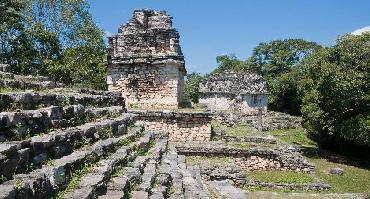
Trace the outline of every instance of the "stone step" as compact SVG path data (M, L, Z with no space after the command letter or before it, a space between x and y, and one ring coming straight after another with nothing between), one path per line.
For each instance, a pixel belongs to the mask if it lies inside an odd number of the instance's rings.
M159 178L156 178L156 187L153 191L152 198L157 196L161 197L162 194L167 198L178 199L184 198L184 187L182 169L186 169L185 162L184 158L178 156L174 149L172 149L164 155L161 163L158 168L158 176L169 176L169 182L161 182ZM172 190L170 194L169 190Z
M193 166L194 167L187 167L187 169L186 170L182 170L183 172L184 193L184 197L186 198L203 199L210 199L209 194L205 186L202 182L200 171L201 170L197 167Z
M123 97L114 95L107 95L109 96L101 95L95 95L76 93L64 93L46 92L48 93L40 92L11 92L9 93L0 93L0 112L19 109L36 109L40 107L55 106L61 106L74 105L81 104L86 107L89 106L101 107L112 106L124 106L125 102Z
M170 151L162 158L162 162L159 166L158 170L158 174L156 180L156 187L153 191L151 198L161 198L162 194L166 198L176 199L181 198L193 198L198 199L209 198L209 194L202 182L199 168L187 168L185 161L185 156L182 155L178 155L175 149L170 149ZM167 185L165 180L160 180L158 176L166 176L168 180ZM172 190L169 194L168 190Z
M273 147L260 147L240 148L226 145L210 143L189 143L178 144L176 148L180 154L185 155L206 156L210 157L225 156L236 158L247 158L255 156L261 158L269 160L270 162L279 163L279 169L287 170L300 171L308 173L314 172L315 167L304 158L297 149L291 146L284 146L286 145L279 146L277 145Z
M238 199L247 199L247 194L241 189L233 186L229 181L225 180L221 181L211 181L207 183L208 185L211 189L219 198Z
M148 134L144 137L143 137L138 141L129 145L130 146L124 146L118 149L117 151L107 158L101 160L92 168L90 172L86 174L81 177L76 189L72 191L67 193L63 193L62 195L58 195L58 197L67 198L74 198L78 199L83 198L88 198L91 196L95 197L101 193L106 191L108 182L115 169L121 165L123 165L125 160L127 159L128 154L140 147L147 148L151 138L152 140L152 134Z
M224 140L228 142L234 141L237 142L245 142L260 143L275 144L277 143L277 139L272 136L236 136L226 135L222 135L222 140Z
M28 81L39 82L50 81L50 79L48 77L44 76L26 75L20 75L8 72L6 72L0 71L0 75L1 79L12 79Z
M86 108L79 104L77 105L71 105L66 107L54 106L32 110L26 110L10 112L0 112L0 141L7 141L22 140L22 138L29 137L37 134L46 133L52 129L70 127L83 124L83 123L95 120L102 117L111 117L121 115L124 111L121 106L117 106L98 108Z
M0 87L5 88L15 89L30 90L42 90L60 87L61 87L65 86L63 84L51 81L47 81L39 82L31 80L23 79L0 79Z
M128 139L137 137L132 134L128 134L117 138L109 138L95 142L92 146L88 146L76 151L71 154L55 160L50 164L45 165L41 168L33 171L27 174L19 174L15 175L13 180L10 180L0 185L0 198L35 198L52 197L59 191L63 190L70 181L72 177L73 173L82 169L86 165L95 163L102 157L106 156L112 152L116 151L120 147L127 144ZM86 189L82 191L86 194Z
M99 140L109 137L116 137L127 133L127 127L132 120L132 114L125 114L117 118L104 120L85 124L77 127L69 128L64 130L60 130L39 136L35 136L27 140L19 142L15 142L10 144L0 144L0 175L2 175L9 179L15 173L25 173L30 165L37 167L48 160L58 158L71 153L75 150L87 145L92 144ZM143 129L142 127L131 129L131 135L133 132L140 133Z
M147 197L149 194L149 190L151 189L152 183L156 174L155 169L153 169L153 165L155 165L159 163L163 153L164 153L167 143L163 140L157 140L154 146L148 151L146 155L139 156L133 155L132 163L122 171L123 175L115 176L117 177L112 178L108 185L107 192L103 195L99 196L99 198L127 198L131 195L133 196L130 198L138 198ZM130 193L130 188L136 185L137 189ZM138 190L142 189L142 191Z

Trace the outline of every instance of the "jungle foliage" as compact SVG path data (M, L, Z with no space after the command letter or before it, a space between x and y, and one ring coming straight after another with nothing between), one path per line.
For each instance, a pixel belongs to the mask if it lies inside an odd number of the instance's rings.
M252 56L245 60L240 60L233 55L225 55L217 57L218 66L211 74L221 73L225 71L234 71L243 73L252 72L262 75L267 81L269 93L269 109L296 115L301 115L304 119L304 125L310 136L322 146L341 152L369 152L370 146L370 33L364 33L358 36L348 34L341 37L337 40L336 44L330 47L323 47L315 43L299 39L276 40L268 43L261 43L254 48ZM187 84L192 92L191 96L197 96L197 85L191 80Z
M87 2L83 0L3 0L0 4L1 15L0 22L0 61L4 63L10 64L12 72L20 74L34 74L50 76L56 81L71 85L78 85L99 89L105 88L106 68L104 64L106 56L103 38L103 31L96 26L88 10L89 6Z

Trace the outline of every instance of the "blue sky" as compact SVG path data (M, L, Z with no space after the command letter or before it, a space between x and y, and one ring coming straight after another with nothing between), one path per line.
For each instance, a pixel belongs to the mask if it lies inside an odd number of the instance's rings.
M216 56L226 54L234 54L241 59L245 59L251 55L252 49L261 42L267 42L275 39L300 38L316 42L322 45L331 46L338 36L366 27L370 26L370 0L253 0L135 0L87 0L90 4L90 11L98 25L108 33L116 33L119 25L126 23L132 14L133 10L145 8L165 10L173 17L174 25L181 34L180 42L186 61L186 67L189 72L209 73L217 66Z

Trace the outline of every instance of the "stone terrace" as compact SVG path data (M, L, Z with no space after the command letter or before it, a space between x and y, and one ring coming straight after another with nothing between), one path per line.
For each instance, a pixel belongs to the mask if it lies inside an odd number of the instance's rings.
M202 183L199 168L187 167L185 161L185 156L177 154L176 149L168 146L168 137L162 134L156 134L139 125L135 125L135 121L139 121L139 114L128 113L124 106L124 100L121 95L113 92L60 88L50 89L46 92L32 86L28 87L36 90L19 91L19 88L9 83L0 87L5 91L0 94L1 103L0 124L0 198L175 198L208 198L208 192ZM44 79L33 79L33 83L40 84ZM12 74L6 77L13 78Z

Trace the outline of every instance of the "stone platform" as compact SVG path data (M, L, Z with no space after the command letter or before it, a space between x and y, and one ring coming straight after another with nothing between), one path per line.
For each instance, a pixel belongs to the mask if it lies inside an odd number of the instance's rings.
M211 137L211 126L212 114L208 112L189 112L167 111L159 111L142 110L138 111L128 111L137 115L136 120L136 125L143 125L147 131L151 131L168 136L170 141L178 142L191 141L210 141Z

